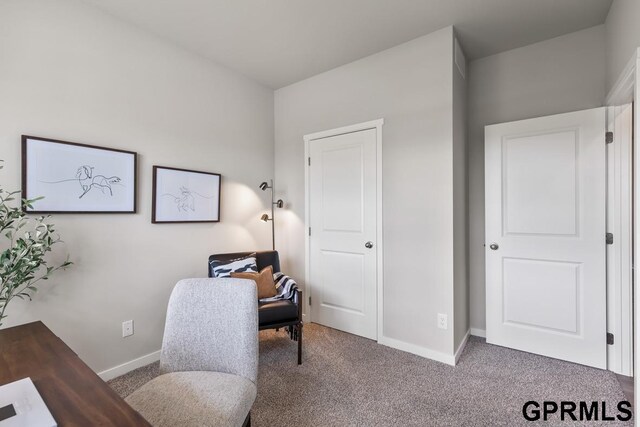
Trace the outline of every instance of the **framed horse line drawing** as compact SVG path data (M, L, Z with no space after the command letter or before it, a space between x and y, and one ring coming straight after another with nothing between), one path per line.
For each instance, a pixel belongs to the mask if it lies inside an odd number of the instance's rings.
M121 150L44 138L22 135L22 198L29 199L42 198L34 203L32 208L26 209L28 213L136 213L137 171L137 153Z
M220 222L220 197L221 175L216 173L198 171L159 166L153 165L152 223Z

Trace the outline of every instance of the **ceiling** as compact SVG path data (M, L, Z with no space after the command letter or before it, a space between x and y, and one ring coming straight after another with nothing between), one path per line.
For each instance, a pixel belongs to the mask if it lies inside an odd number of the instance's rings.
M454 25L468 59L475 59L604 23L612 0L84 0L120 18L185 48L237 71L272 88L279 88L429 33L449 25Z

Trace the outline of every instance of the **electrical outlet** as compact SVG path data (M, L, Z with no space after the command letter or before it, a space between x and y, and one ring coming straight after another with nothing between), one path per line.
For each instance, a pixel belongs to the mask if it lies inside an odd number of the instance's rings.
M439 313L438 316L438 328L443 329L448 329L448 322L447 315L445 314Z
M134 329L133 320L129 320L122 323L122 338L130 336L134 334Z

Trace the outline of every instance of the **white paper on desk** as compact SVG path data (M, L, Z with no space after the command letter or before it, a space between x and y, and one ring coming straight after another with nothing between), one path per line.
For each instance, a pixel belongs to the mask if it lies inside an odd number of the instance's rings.
M0 427L57 427L57 424L53 418L41 396L30 378L27 378L4 385L0 386L0 408L9 405L13 405L16 415L1 421L0 422Z

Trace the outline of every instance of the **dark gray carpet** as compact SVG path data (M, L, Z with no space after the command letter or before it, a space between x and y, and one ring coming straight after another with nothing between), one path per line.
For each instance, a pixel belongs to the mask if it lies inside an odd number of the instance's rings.
M618 401L626 399L613 373L486 344L483 339L471 338L457 366L453 367L379 345L375 342L314 324L305 325L303 366L296 365L296 344L282 332L262 331L260 337L260 367L257 399L252 411L252 425L257 427L272 426L480 426L582 425L595 426L598 422L560 422L556 416L547 422L532 423L525 421L521 413L523 404L528 401L606 401L608 408L615 409ZM156 362L108 382L120 395L125 396L158 374ZM600 423L608 426L633 425L616 421Z

